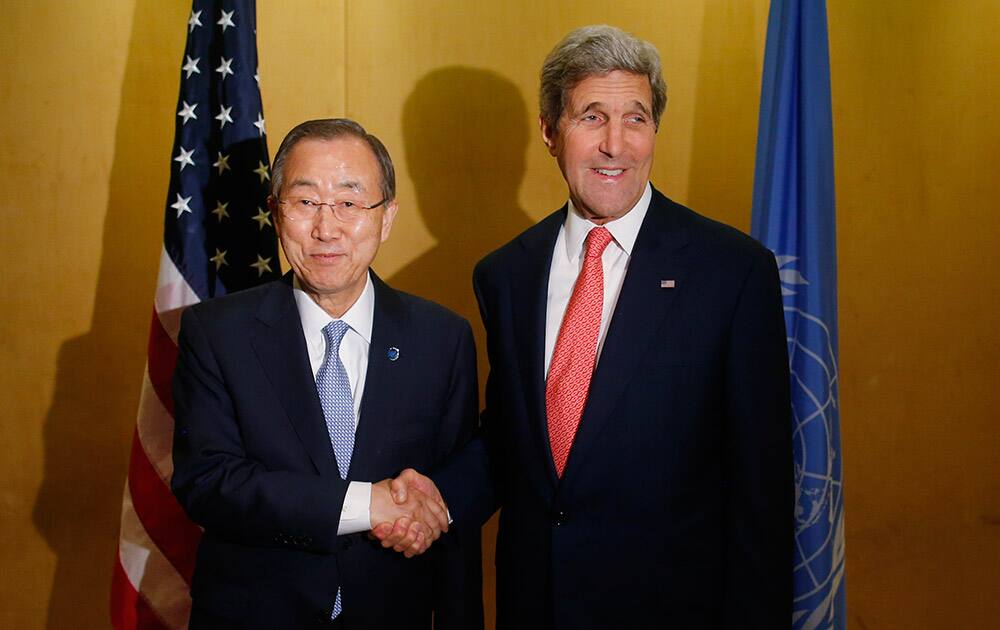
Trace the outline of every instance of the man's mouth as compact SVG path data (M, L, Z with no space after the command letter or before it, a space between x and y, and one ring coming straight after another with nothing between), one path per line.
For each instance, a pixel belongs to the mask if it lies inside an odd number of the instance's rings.
M608 177L617 177L623 173L624 169L620 168L613 169L605 168L596 168L592 170L594 170L599 174Z

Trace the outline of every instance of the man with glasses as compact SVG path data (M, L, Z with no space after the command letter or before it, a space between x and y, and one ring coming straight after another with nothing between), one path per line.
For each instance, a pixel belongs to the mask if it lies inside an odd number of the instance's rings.
M478 409L475 351L469 323L440 306L391 289L369 269L380 245L388 238L397 212L393 164L383 144L352 120L311 120L291 130L275 156L269 208L291 271L280 281L192 306L183 315L174 385L176 419L173 490L192 519L204 528L192 585L192 628L430 628L433 614L435 628L478 628L482 626L479 526L449 528L447 509L437 494L412 491L398 506L390 495L389 479L405 468L431 470L472 437ZM384 537L395 528L397 543L389 550L367 533L378 524Z

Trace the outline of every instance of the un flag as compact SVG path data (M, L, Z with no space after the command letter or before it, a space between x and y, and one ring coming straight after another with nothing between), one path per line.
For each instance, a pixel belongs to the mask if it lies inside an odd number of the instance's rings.
M792 626L797 629L845 629L844 538L842 467L839 429L836 240L829 60L825 3L821 1L771 0L761 98L751 234L776 253L782 283L791 379L796 495L795 527L794 593Z

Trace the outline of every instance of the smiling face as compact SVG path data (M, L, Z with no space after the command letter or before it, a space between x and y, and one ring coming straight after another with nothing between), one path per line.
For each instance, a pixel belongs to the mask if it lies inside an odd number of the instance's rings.
M652 165L656 128L652 113L652 93L647 76L618 71L604 75L588 76L571 89L557 129L551 129L542 121L541 126L543 138L551 154L556 158L568 186L571 200L584 217L599 224L621 217L636 204L644 191Z
M381 201L381 175L375 155L363 139L347 135L331 139L303 139L290 150L284 166L282 190L270 202L281 244L287 259L304 290L333 317L340 317L359 297L366 283L368 269L381 243L388 238L397 209L395 200L367 211L357 221L343 222L336 218L329 207L322 208L313 220L294 219L282 211L288 206L277 202L291 198L305 198L324 203L351 200L366 206Z

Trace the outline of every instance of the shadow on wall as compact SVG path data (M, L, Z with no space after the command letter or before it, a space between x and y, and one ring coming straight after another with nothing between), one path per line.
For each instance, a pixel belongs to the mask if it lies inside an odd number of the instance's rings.
M162 226L164 190L150 190L149 182L158 182L169 162L170 138L152 138L161 127L149 124L150 111L161 111L164 90L150 89L166 83L176 95L174 78L181 49L176 41L181 29L163 29L162 23L184 24L186 11L181 7L165 13L158 2L143 0L136 4L123 82L110 177L100 265L90 331L64 342L59 352L54 394L44 426L45 471L33 511L34 524L58 558L49 599L47 625L50 629L109 627L108 605L112 568L115 561L123 485L126 477L129 442L135 422L155 280L155 265L147 262L157 254ZM161 155L150 147L164 147Z
M480 319L471 286L472 268L482 257L535 223L519 206L518 193L525 169L525 154L528 138L527 111L519 90L512 82L490 71L456 66L437 69L421 79L405 102L403 113L403 132L408 169L415 188L420 216L438 243L389 279L395 287L444 304L467 319L477 328ZM483 336L477 333L477 347L484 356Z
M525 172L525 155L529 134L526 106L517 87L510 80L487 70L456 66L437 69L421 79L406 100L403 113L403 131L408 168L416 190L419 212L437 244L387 280L392 286L443 304L471 322L476 340L481 389L487 372L485 336L471 284L472 269L478 260L535 223L518 204L518 191ZM484 605L487 628L492 628L495 615L495 580L494 563L497 520L495 516L483 529L483 567Z

